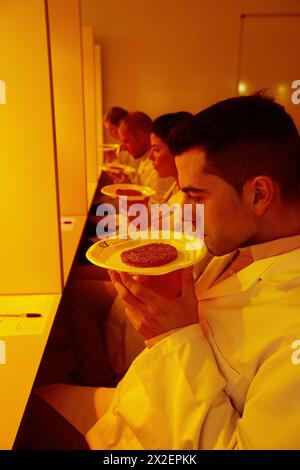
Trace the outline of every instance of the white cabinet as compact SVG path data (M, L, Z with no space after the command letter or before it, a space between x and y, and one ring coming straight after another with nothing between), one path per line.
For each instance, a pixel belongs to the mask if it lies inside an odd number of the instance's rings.
M12 0L1 3L0 28L0 130L0 180L1 186L0 215L1 251L0 274L0 294L53 294L62 292L72 263L98 179L98 170L97 145L102 145L102 98L100 46L94 47L93 31L90 26L81 26L80 0L25 0ZM61 216L68 217L75 223L61 233Z
M6 104L0 104L0 188L1 193L0 206L0 230L1 250L0 273L0 294L58 293L62 290L60 237L60 225L58 209L57 163L54 134L53 107L49 62L49 50L45 6L45 2L41 0L11 0L1 3L0 26L0 79L6 83Z
M62 215L85 215L87 210L86 166L85 147L84 110L81 40L80 0L47 0L50 38L50 50L53 92L55 129L58 167L59 197L60 211Z

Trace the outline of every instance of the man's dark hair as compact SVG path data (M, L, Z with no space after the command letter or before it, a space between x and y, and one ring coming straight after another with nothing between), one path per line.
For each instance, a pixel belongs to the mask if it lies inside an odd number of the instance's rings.
M140 131L145 132L150 134L152 125L152 121L150 117L146 114L142 112L138 111L134 112L128 113L122 121L125 124L129 131L134 132L138 132Z
M280 184L282 199L300 198L300 136L292 119L282 106L261 92L253 95L232 98L219 102L200 112L186 122L180 125L170 133L168 144L172 153L176 156L194 148L201 148L206 152L207 164L204 170L217 175L233 186L240 195L244 185L251 178L261 175L269 176Z
M129 114L128 111L120 107L115 106L109 109L104 116L104 120L109 122L114 125L119 126L120 122L124 119L125 119L128 114Z
M160 138L163 142L167 143L168 138L171 131L178 125L182 123L191 117L192 117L192 113L182 111L181 112L164 114L160 116L153 121L152 126L151 132Z

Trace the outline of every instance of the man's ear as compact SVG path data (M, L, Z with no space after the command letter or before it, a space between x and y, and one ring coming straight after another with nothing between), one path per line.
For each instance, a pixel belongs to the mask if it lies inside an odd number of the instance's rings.
M264 213L270 204L274 197L276 189L276 183L271 177L267 176L257 176L245 184L243 192L244 192L244 197L247 202L252 208L256 215L260 216Z

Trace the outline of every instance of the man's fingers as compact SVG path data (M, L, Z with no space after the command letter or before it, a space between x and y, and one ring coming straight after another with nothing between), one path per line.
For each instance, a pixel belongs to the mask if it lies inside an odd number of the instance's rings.
M110 277L110 278L113 283L117 282L121 282L121 279L119 273L117 271L109 270L108 269L108 273Z
M135 330L145 337L149 336L148 335L148 331L145 325L145 320L148 316L147 307L144 303L132 295L126 287L124 286L119 273L113 271L109 271L109 274L114 285L119 295L127 308L125 310L125 314L128 318Z
M125 309L125 314L135 330L143 336L146 337L148 333L146 332L148 331L145 322L145 317L144 312L142 312L131 307L129 307Z
M135 275L137 276L133 276L133 279L142 284L146 284L149 283L149 276L141 275Z
M182 289L183 295L186 294L194 293L194 283L195 285L193 274L193 266L186 268L183 270L182 279Z
M159 308L159 306L165 303L166 299L155 293L140 283L134 280L131 276L126 273L120 273L121 280L128 290L137 298L146 304L152 305L150 306Z
M124 300L125 297L128 292L128 289L123 285L122 281L118 272L109 270L108 273L114 286L116 289L120 297Z
M143 303L130 292L130 291L124 284L119 273L118 272L109 270L108 272L112 282L119 295L123 301L128 307L132 307L135 309L144 311L145 309Z

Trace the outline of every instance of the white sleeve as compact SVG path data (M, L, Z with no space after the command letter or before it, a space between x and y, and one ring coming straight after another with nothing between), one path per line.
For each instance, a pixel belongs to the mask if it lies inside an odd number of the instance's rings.
M87 439L92 449L176 449L185 450L210 449L300 449L300 402L299 398L300 380L300 365L294 365L291 359L292 350L287 335L277 349L272 346L259 365L246 394L240 415L225 390L227 383L220 371L209 343L203 335L198 325L192 325L176 331L168 337L138 356L117 388L111 407L104 417L88 432Z

